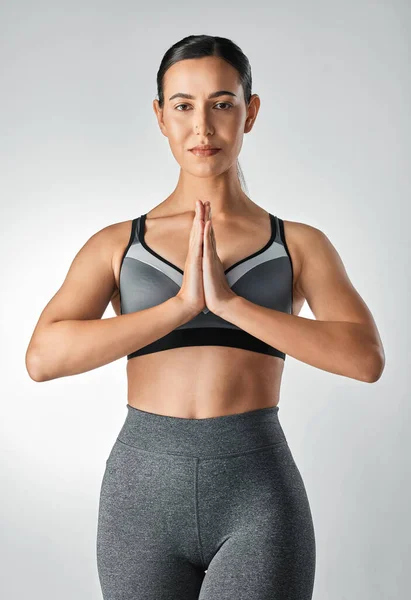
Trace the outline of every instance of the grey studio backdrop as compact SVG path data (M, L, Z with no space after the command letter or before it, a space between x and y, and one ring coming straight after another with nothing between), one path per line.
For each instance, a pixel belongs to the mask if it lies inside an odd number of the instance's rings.
M101 598L95 556L98 498L105 461L126 415L126 358L86 373L42 383L32 382L25 368L25 351L40 312L61 285L75 255L91 235L108 224L140 216L169 195L177 182L178 167L152 113L156 73L166 48L186 35L204 33L232 38L251 60L254 93L260 94L261 107L254 129L245 138L239 159L251 199L283 219L301 221L322 229L340 253L350 278L374 315L386 352L386 368L379 381L371 385L320 370L287 356L283 378L279 417L304 480L313 513L317 547L314 600L383 600L405 598L409 592L410 508L409 272L410 172L410 5L406 2L355 1L196 3L141 3L126 1L10 2L1 3L1 83L0 106L2 291L1 491L1 597L8 600L96 600ZM314 318L306 303L300 316ZM110 305L103 318L115 316Z

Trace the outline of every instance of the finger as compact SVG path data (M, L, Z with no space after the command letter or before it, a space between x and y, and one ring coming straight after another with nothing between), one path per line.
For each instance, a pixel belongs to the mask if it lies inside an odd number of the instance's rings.
M213 256L214 257L215 257L216 251L214 237L212 220L211 217L208 222L209 224L209 231L210 249Z
M214 230L211 218L210 219L210 236L212 244L213 250L216 254L216 243L215 239Z
M204 207L204 203L200 200L198 200L199 204L199 211L200 219L204 219L205 210Z
M195 238L195 237L197 230L197 202L195 205L195 213L194 218L192 222L192 226L190 231L189 240L190 245Z
M193 227L198 223L199 209L199 204L197 200L195 203L195 213L193 221Z
M210 217L211 213L211 206L209 201L208 200L206 204L207 216L207 221Z
M198 252L202 245L202 239L203 235L202 228L201 213L200 202L198 199L195 204L195 216L193 220L193 224L190 238L197 248Z
M198 224L199 222L198 228L198 232L199 246L201 246L201 248L203 244L204 226L205 222L204 217L204 209L201 201L199 201L199 207Z
M209 253L211 248L210 235L210 221L208 220L205 222L203 239L204 241L204 251L205 253Z
M198 216L199 212L199 206L197 201L196 200L195 207L195 213L190 234L190 240L194 240L198 232L199 226L198 228L199 218Z
M197 200L196 203L196 214L198 222L202 223L201 222L204 218L204 211L203 202L202 204L201 200Z

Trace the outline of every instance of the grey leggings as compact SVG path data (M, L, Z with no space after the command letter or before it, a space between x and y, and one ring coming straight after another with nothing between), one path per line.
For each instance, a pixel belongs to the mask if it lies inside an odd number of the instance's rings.
M107 460L100 493L97 539L97 567L104 600L312 600L315 570L315 538L311 512L303 480L294 460L278 417L278 406L229 415L200 419L190 419L160 415L136 409L127 404L127 416Z

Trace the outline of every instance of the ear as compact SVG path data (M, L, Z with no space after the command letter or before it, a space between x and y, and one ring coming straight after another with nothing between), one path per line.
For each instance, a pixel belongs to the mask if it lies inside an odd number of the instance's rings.
M168 137L166 131L166 127L164 123L163 116L163 110L164 109L160 108L159 102L156 98L153 101L153 109L157 119L159 127L161 131L165 137Z
M247 133L251 131L253 127L258 114L261 102L258 94L253 94L250 99L247 110L246 120L245 122L244 133Z

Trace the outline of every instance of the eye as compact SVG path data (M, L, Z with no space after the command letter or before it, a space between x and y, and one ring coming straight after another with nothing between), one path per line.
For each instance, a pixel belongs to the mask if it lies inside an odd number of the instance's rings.
M226 102L219 102L221 103L217 103L216 106L221 105L227 105L228 107L228 109L227 110L233 107L234 106L230 103ZM188 104L184 103L176 106L175 109L178 109L179 107L186 106L184 107L189 106ZM182 110L178 112L187 112L184 110Z
M215 106L220 105L225 105L229 107L230 108L232 108L233 105L231 103L225 102L221 102L219 103Z

